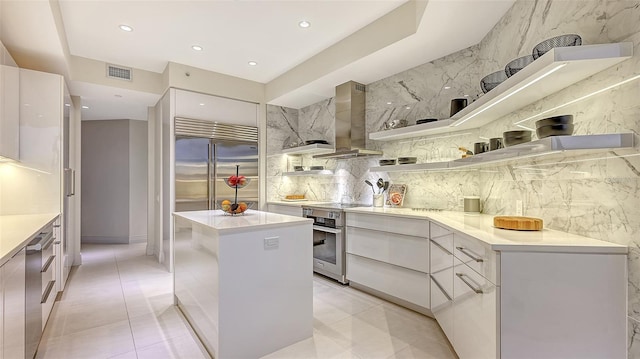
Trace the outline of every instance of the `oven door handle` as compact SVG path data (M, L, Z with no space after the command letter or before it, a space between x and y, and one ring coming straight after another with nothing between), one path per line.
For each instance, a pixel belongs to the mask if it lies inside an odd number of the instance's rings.
M341 229L337 229L319 226L313 226L313 230L317 230L317 231L330 233L337 234L341 234L342 230Z

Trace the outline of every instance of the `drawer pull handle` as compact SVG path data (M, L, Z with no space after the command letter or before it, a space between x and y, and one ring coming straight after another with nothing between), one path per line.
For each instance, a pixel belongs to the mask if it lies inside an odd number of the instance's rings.
M471 251L463 247L456 247L456 249L457 249L464 254L476 262L483 262L483 259L478 257L474 256Z
M55 283L55 279L51 281L50 280L41 299L41 304L42 304L46 303Z
M441 291L444 294L448 301L452 301L452 299L450 296L439 282L431 275L432 276L430 276L433 281L436 285Z
M453 255L452 254L450 251L440 244L433 240L430 240L432 244L433 244L445 252L449 255Z
M482 294L483 293L482 289L476 288L468 281L464 279L464 276L467 276L463 273L456 273L457 276L470 288L476 293L478 294Z
M54 260L55 259L55 255L51 255L47 260L41 270L42 273L48 272L47 271Z

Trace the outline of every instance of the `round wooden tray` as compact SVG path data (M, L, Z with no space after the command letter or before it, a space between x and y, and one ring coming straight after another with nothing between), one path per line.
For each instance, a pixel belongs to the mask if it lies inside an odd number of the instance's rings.
M520 216L494 216L494 226L498 228L516 230L531 231L535 231L542 230L543 226L543 220L539 218L528 217Z

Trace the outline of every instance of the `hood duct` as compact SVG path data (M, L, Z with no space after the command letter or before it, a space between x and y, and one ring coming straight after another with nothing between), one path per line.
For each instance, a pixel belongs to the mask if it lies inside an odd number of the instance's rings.
M381 151L368 150L365 148L366 142L365 109L365 86L359 83L352 81L336 86L335 105L336 112L335 117L335 145L336 151L332 153L313 156L315 158L332 158L343 159L366 156L377 156L382 155Z

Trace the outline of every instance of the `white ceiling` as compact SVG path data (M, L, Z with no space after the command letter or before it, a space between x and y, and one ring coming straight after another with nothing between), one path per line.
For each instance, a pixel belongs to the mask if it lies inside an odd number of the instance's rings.
M51 71L46 65L62 61L68 44L68 54L123 66L161 73L169 61L230 75L266 84L384 15L404 4L407 0L199 0L132 0L126 1L104 0L0 0L2 7L0 37L20 66ZM269 103L299 108L333 96L335 86L350 79L367 84L479 43L516 0L429 0L416 33L309 81L305 84L274 99ZM146 119L147 106L155 104L159 95L69 80L72 95L80 96L89 109L83 110L83 119ZM135 30L128 33L118 29L120 24L131 25ZM297 27L300 20L311 21L311 27L304 29ZM57 13L62 22L43 18L47 10L53 19ZM205 50L198 52L191 49L191 45L201 45ZM258 61L258 66L248 66L247 61ZM48 34L46 43L42 43L43 34ZM57 32L61 41L53 41Z

